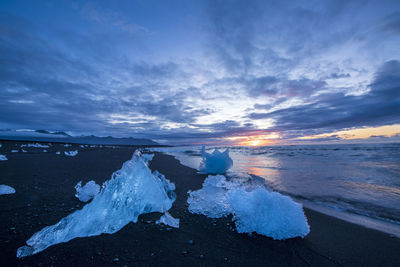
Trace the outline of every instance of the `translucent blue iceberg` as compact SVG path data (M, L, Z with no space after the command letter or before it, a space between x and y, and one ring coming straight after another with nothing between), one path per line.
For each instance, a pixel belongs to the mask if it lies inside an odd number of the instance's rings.
M124 163L121 169L113 173L111 179L105 182L100 192L94 197L92 201L81 209L60 220L57 224L43 228L42 230L36 233L26 242L26 246L20 247L17 251L17 257L23 257L38 253L43 250L52 245L68 241L75 238L99 235L103 233L115 233L130 222L136 223L140 214L146 213L157 212L164 213L170 209L176 197L174 191L176 186L169 181L161 174L157 172L152 173L147 165L148 158L143 158L140 152L136 151L131 160Z

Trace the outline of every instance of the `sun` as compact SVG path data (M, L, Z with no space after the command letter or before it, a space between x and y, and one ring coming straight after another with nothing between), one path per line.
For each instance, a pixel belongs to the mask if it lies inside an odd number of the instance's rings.
M269 133L271 134L263 135L257 135L241 136L237 136L227 137L226 139L230 140L228 141L233 141L235 146L252 146L250 147L264 146L273 145L280 136L278 134L274 133Z

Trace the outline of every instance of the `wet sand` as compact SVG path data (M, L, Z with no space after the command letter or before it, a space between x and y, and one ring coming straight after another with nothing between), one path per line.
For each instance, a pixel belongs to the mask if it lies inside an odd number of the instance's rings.
M180 229L175 229L153 223L159 218L160 214L155 213L140 216L138 224L130 223L115 234L73 239L69 242L53 246L35 255L21 259L16 258L16 250L21 246L36 232L48 225L56 224L60 219L85 205L74 197L76 183L81 180L85 182L93 180L100 184L111 177L112 173L121 168L123 162L130 159L135 148L131 147L107 148L80 148L77 144L67 148L60 144L54 144L49 148L23 148L29 152L23 153L19 147L21 143L1 142L0 154L7 155L8 161L0 161L0 184L6 184L16 188L16 194L0 196L0 266L30 266L35 265L52 266L173 266L240 266L244 265L253 266L400 266L400 240L387 234L336 219L311 210L305 209L312 232L304 239L298 238L282 241L275 241L265 236L238 234L230 218L218 219L209 219L204 216L189 214L186 203L187 191L200 189L206 175L199 174L193 169L180 165L178 161L170 156L157 152L149 167L160 172L176 185L177 198L170 212L174 217L180 218ZM66 157L63 151L78 150L78 155L74 157ZM11 149L19 149L19 153L11 153ZM62 155L56 155L55 151L60 151Z

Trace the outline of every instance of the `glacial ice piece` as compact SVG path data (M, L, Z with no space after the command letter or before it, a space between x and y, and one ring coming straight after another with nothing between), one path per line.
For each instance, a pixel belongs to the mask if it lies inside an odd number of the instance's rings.
M174 184L167 180L163 175L156 172L152 173L138 151L133 154L132 159L124 163L121 169L113 173L112 178L104 183L99 194L95 196L91 202L87 204L80 210L78 210L62 219L54 225L46 227L32 236L26 243L27 245L20 247L17 252L17 257L23 257L38 253L50 246L59 243L66 242L77 237L95 236L104 233L115 233L130 222L137 222L139 215L144 213L157 212L163 213L170 209L175 199Z
M179 228L179 225L180 219L172 217L172 216L167 210L160 218L160 219L156 221L156 224L160 224L161 223L175 228Z
M296 237L304 237L309 233L310 229L303 211L301 204L294 202L291 198L269 190L262 185L256 186L252 185L247 187L245 184L228 181L223 175L216 176L208 176L203 184L203 188L193 192L189 192L189 197L187 201L189 205L189 211L192 213L202 214L212 218L219 218L232 214L235 222L236 228L239 233L250 233L255 232L272 238L278 240Z
M195 191L189 191L189 197L187 201L189 205L189 211L193 213L206 215L207 217L214 218L218 218L227 216L233 212L231 208L227 198L227 194L228 190L232 185L228 184L224 176L220 175L214 176L209 175L203 183L203 187L199 190Z
M154 155L155 154L142 154L142 158L147 162L149 162L153 159Z
M18 150L11 150L12 153L18 153Z
M29 147L44 148L49 148L49 145L44 145L37 143L31 143L29 144L23 144L20 146L21 148L24 147Z
M13 194L17 191L12 187L7 185L2 185L4 184L0 185L0 195L7 194Z
M58 151L57 150L56 154L59 155L62 153Z
M73 145L69 144L65 144L64 147L71 147Z
M0 155L0 161L3 161L8 160L6 156L4 155Z
M223 152L218 151L220 150L214 149L213 153L209 153L205 152L205 148L203 145L202 150L202 160L199 167L199 171L201 172L213 174L222 174L226 172L227 170L233 166L233 160L230 158L229 153L229 149L227 149Z
M67 156L71 156L72 157L77 155L78 153L78 151L76 150L72 151L66 151L63 153Z
M85 202L89 201L91 199L99 193L100 189L100 185L96 184L96 182L92 180L88 182L82 187L82 183L80 180L75 187L76 191L76 193L75 195L80 201Z
M46 148L45 150L44 148L43 152L47 152Z

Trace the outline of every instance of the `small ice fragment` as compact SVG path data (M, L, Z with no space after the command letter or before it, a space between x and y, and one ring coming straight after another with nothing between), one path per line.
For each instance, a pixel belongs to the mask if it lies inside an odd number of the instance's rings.
M172 217L172 216L167 210L160 218L160 219L156 221L156 224L160 224L161 223L175 228L179 228L179 225L180 219Z
M201 172L213 174L222 174L226 172L227 170L233 166L233 160L230 158L229 153L229 149L227 149L223 152L218 151L220 150L214 149L213 153L209 153L205 152L205 148L203 145L202 150L202 160L199 167L199 171Z
M72 151L66 151L63 153L67 156L71 156L72 157L77 155L78 153L78 151L76 150Z
M32 143L28 144L23 144L20 146L21 148L24 147L29 147L44 148L49 148L49 147L48 145L44 145L37 143Z
M88 182L82 187L82 183L81 181L77 183L76 187L75 185L76 192L75 196L81 201L83 202L87 202L88 201L98 194L100 190L100 185L96 184L95 181L92 180Z
M27 151L23 149L21 149L23 153L26 153Z
M142 158L146 161L144 162L150 162L154 156L154 154L142 154Z
M0 195L7 194L14 194L16 192L14 188L10 186L6 185L2 185L4 184L0 185Z
M12 153L17 153L19 151L17 150L11 150Z
M171 189L176 187L162 175L156 172L152 173L141 156L139 151L136 151L131 160L124 163L121 169L113 173L111 178L103 184L102 188L92 201L84 206L81 210L77 210L64 218L54 225L48 226L37 232L26 242L26 246L20 247L17 251L17 257L23 257L35 254L55 244L65 242L78 237L95 236L104 233L112 234L118 231L123 227L130 222L136 223L139 215L145 213L158 212L163 213L171 208L176 196Z
M4 155L0 155L0 161L3 161L8 160L6 156Z
M45 150L44 148L43 152L47 152L46 148Z
M59 155L62 153L58 151L57 150L56 154Z
M73 145L69 144L65 144L64 147L71 147Z

